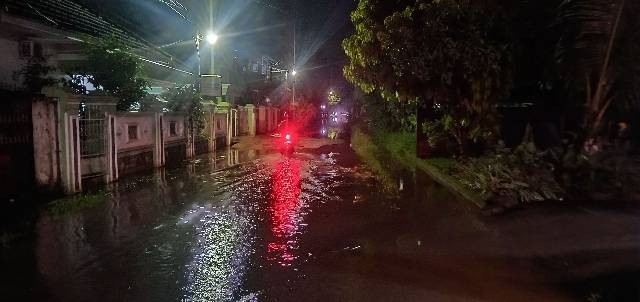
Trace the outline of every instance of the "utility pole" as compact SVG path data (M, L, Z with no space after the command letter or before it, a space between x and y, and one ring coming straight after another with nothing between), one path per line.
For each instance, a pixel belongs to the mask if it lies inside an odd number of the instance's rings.
M295 71L296 65L296 46L297 24L297 1L293 0L293 54L293 67L294 65L293 81L292 94L293 92L292 100L294 107L296 103L296 78L295 74L296 70Z
M215 48L212 42L210 45L210 72L212 76L215 76ZM214 28L214 17L213 13L214 9L213 1L216 1L214 0L210 0L209 3L210 4L209 11L209 27L208 27L210 30ZM215 77L213 78L214 86L216 85L215 81Z

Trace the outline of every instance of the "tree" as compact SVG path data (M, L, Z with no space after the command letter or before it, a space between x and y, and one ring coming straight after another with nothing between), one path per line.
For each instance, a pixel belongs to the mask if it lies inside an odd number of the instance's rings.
M331 105L335 105L340 104L341 100L341 96L337 93L333 91L330 91L328 97L328 104Z
M388 101L417 101L417 123L418 155L425 155L424 146L429 141L425 136L426 123L436 121L442 124L442 129L457 142L461 154L468 154L468 142L491 138L496 134L496 119L495 104L501 98L505 97L510 87L510 59L506 34L502 33L500 29L504 22L498 14L489 9L473 5L466 1L442 0L438 1L422 0L409 1L408 6L402 6L406 1L397 1L389 15L389 4L371 0L361 0L352 17L356 30L355 34L344 41L343 46L350 62L345 68L345 76L367 93L378 92Z
M41 93L42 88L56 84L59 81L54 78L49 76L50 73L56 69L47 65L45 60L41 58L34 58L29 61L22 69L14 73L14 79L22 78L22 85L25 90L32 93Z
M117 110L129 111L132 106L140 101L147 95L148 81L143 78L143 70L141 62L136 56L132 54L129 47L114 37L108 37L101 39L90 39L85 43L84 52L87 57L86 62L80 66L72 67L72 71L68 72L72 79L65 84L74 89L78 93L86 93L85 79L95 87L97 91L109 94L118 98Z
M569 88L584 96L585 101L584 124L584 137L587 143L598 136L605 117L614 108L620 111L637 109L640 87L640 59L637 54L640 50L640 21L637 16L640 12L640 5L637 1L615 0L564 0L559 9L557 22L562 34L556 46L556 55L562 79L566 81Z
M190 127L190 131L194 134L202 136L206 125L204 110L202 102L202 97L192 85L187 85L170 89L161 96L167 101L167 110L174 112L182 112L187 114Z

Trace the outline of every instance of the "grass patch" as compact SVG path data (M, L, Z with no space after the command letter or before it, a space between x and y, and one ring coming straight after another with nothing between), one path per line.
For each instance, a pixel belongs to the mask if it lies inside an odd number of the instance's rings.
M433 179L451 191L481 207L485 206L489 202L494 205L506 208L541 201L562 200L565 192L555 178L553 165L531 144L524 144L513 150L499 146L493 151L484 156L476 158L439 158L419 159L416 155L416 142L414 133L399 133L379 131L372 133L366 132L357 125L354 129L356 139L352 141L353 146L359 156L377 172L383 174L388 173L399 166L411 171L419 170L425 172Z
M351 144L354 151L361 160L370 168L375 172L378 178L382 183L387 191L394 191L395 183L389 169L385 165L381 160L382 157L381 150L371 137L359 128L355 126L352 130Z
M387 180L394 184L390 172L400 167L413 172L416 168L426 173L436 181L451 191L483 208L486 196L481 195L467 189L464 184L450 173L456 167L457 163L455 159L447 158L418 159L416 155L416 139L414 133L390 132L378 132L372 135L366 132L361 127L357 126L352 128L352 146L357 155L384 180Z
M106 200L110 195L110 193L100 192L91 194L81 195L72 196L57 200L48 205L46 209L47 213L53 216L61 216L72 213L82 210L94 207L100 204Z
M417 165L419 169L425 172L429 175L436 181L446 187L450 190L470 201L480 207L484 207L489 196L480 192L472 190L458 177L456 177L452 174L454 170L458 165L455 159L445 158L434 158L432 159L421 159L417 160Z

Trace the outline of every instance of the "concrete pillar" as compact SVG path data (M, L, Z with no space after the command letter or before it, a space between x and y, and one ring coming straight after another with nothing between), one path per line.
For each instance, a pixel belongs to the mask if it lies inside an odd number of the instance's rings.
M212 153L216 151L216 147L215 143L216 139L215 113L215 112L216 111L212 110L210 111L206 111L206 128L208 139L208 151Z
M164 115L161 113L156 113L154 116L154 167L161 167L165 165L165 131L167 131L164 126Z
M35 168L35 178L37 186L41 189L49 192L57 190L60 180L60 173L58 153L59 149L58 137L59 133L58 128L58 104L57 99L51 98L43 98L34 100L32 107L33 135L34 158Z
M195 135L192 130L192 125L190 124L188 116L184 115L185 121L185 129L187 141L186 146L186 158L189 159L193 158L195 155Z
M266 115L267 121L267 134L269 134L273 132L273 108L271 107L267 107Z
M226 102L219 102L216 107L216 113L218 119L222 118L224 122L223 132L226 137L226 146L230 146L232 142L232 137L231 118L231 111L230 104Z
M105 135L106 141L106 157L107 169L106 174L108 183L117 181L119 179L118 162L118 149L116 135L116 130L117 122L115 114L106 114L106 131Z
M257 133L260 134L265 134L268 132L267 125L267 108L264 106L259 106L257 112L258 110L257 127Z
M213 100L203 101L203 107L205 119L205 131L208 141L207 152L216 152L216 146L215 142L216 138L216 132L215 117L216 105Z
M82 192L81 161L78 115L65 112L63 116L63 124L65 128L65 136L60 140L62 141L61 148L64 148L64 154L66 155L63 159L63 164L61 168L63 176L63 185L65 193L72 194Z
M250 136L255 136L256 134L256 109L254 105L250 104L245 107L246 110L248 134Z
M232 110L228 110L226 116L227 120L226 129L226 144L227 146L231 146L233 138L233 110L231 109Z
M239 115L240 111L236 109L234 109L233 112L234 117L233 118L233 125L234 123L233 131L233 135L234 137L238 137L239 135L239 130L240 126L239 121Z

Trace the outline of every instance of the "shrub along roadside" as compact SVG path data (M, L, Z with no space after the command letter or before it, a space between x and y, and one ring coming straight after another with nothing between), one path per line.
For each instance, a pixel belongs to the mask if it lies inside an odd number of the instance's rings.
M492 154L477 158L442 158L418 159L415 154L415 136L411 133L404 133L377 131L372 133L359 126L352 128L352 146L361 159L384 177L388 177L388 172L382 163L386 161L393 165L400 165L412 170L419 169L456 194L472 202L482 208L488 205L494 205L502 207L510 207L533 202L547 200L562 200L564 193L555 179L553 166L547 161L529 144L512 151L504 149L498 149Z

